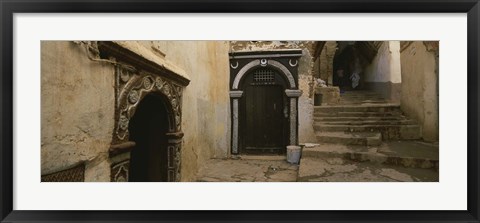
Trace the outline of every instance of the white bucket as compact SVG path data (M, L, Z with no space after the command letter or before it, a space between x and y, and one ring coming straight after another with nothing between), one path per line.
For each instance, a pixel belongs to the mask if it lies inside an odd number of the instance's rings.
M298 164L300 160L301 152L301 147L299 146L289 145L291 146L287 146L287 162L294 164Z

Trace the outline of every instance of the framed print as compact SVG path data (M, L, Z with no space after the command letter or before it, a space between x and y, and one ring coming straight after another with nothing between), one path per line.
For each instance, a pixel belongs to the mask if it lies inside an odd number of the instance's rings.
M171 222L215 221L228 222L326 222L387 221L416 222L420 221L479 222L478 149L478 1L418 1L400 2L351 1L331 2L318 0L306 2L272 1L249 2L241 1L149 1L145 2L117 1L66 2L58 1L2 1L1 151L1 222L91 221L96 222L136 221Z

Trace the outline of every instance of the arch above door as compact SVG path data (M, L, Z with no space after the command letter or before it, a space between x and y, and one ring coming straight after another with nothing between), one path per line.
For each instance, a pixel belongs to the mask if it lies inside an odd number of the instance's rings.
M249 62L241 68L235 77L234 82L233 80L232 90L238 89L240 83L244 78L246 74L250 72L250 71L259 67L271 67L280 71L288 81L290 90L291 89L295 89L296 87L296 81L294 77L290 71L286 66L279 62L275 60L261 59L257 59ZM298 60L297 59L294 65L296 66L298 64ZM291 60L289 60L290 64Z
M302 55L302 50L276 50L274 51L248 52L242 52L230 53L230 86L232 134L231 137L231 154L238 154L242 138L239 131L240 127L239 116L242 109L239 101L244 95L242 87L242 82L249 73L254 70L262 67L276 70L288 84L284 94L289 98L288 112L289 122L289 132L288 136L290 145L298 145L298 98L303 93L298 88L298 63L299 59Z

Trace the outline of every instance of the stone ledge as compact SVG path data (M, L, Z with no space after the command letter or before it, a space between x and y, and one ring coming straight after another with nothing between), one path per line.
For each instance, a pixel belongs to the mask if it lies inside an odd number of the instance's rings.
M430 156L426 156L422 154L411 154L407 155L397 151L393 151L385 152L386 149L389 143L385 143L386 145L375 147L352 146L329 144L323 144L313 148L304 148L302 154L302 163L304 158L314 159L317 158L340 158L342 159L360 162L371 162L381 164L385 164L401 166L413 168L430 168L438 170L439 164L438 153L436 158Z
M317 94L321 94L322 96L322 104L328 105L337 104L340 102L340 91L338 87L334 86L329 86L325 87L318 87L315 89L315 93Z
M141 67L144 69L146 68L156 73L161 73L166 77L178 82L185 86L189 84L190 78L184 70L177 66L173 64L169 61L157 55L151 50L146 48L138 43L134 41L99 41L99 48L105 50L110 54L115 57L121 58L126 60L134 65Z

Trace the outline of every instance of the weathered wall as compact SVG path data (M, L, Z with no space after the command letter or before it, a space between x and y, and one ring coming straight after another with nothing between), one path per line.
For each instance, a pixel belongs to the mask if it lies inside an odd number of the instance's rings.
M72 42L41 41L41 173L47 174L71 167L81 162L87 161L85 176L85 181L110 181L110 173L108 159L108 151L112 137L114 122L114 68L110 64L94 62L88 59L86 49L79 45Z
M299 61L298 73L299 77L299 87L304 93L299 97L298 101L299 131L299 143L309 143L316 142L316 138L314 133L313 124L313 120L314 88L313 89L314 82L314 77L312 71L313 65L313 61L312 55L313 51L307 46L303 48L303 55Z
M225 158L230 147L230 133L229 90L228 86L229 80L229 61L228 57L229 43L220 41L141 41L142 44L149 48L153 46L164 54L166 60L183 69L189 76L191 80L189 85L185 89L183 94L182 115L182 129L184 133L184 142L182 148L182 181L189 181L194 180L195 174L198 168L208 159L214 157Z
M422 127L424 141L438 141L439 128L438 113L439 115L438 104L438 42L425 43L421 41L413 42L402 42L401 62L402 70L402 86L401 109L409 116L416 119Z
M257 51L277 49L303 49L303 55L299 60L298 66L299 82L299 89L303 91L303 93L298 100L298 113L299 127L298 129L299 143L312 142L316 142L313 126L313 105L314 81L313 77L314 75L313 70L314 66L313 55L313 46L314 42L310 41L232 41L230 51Z
M114 124L115 93L114 88L114 66L108 63L88 60L86 48L72 42L42 42L42 149L42 175L62 170L83 161L87 161L85 181L110 181L110 164L108 160L108 149L111 143ZM182 128L184 135L182 149L182 181L192 181L199 166L207 159L214 157L226 157L230 142L228 81L229 77L228 55L229 43L219 41L138 41L138 43L170 63L186 71L191 81L183 93L182 112Z
M337 45L336 41L327 41L324 46L318 59L317 59L319 63L319 72L320 78L326 82L329 86L333 85L333 60L336 51Z
M400 41L386 41L381 44L377 54L369 65L364 70L364 83L366 88L377 92L387 99L393 102L399 102L401 95L401 85L402 81L400 59Z

